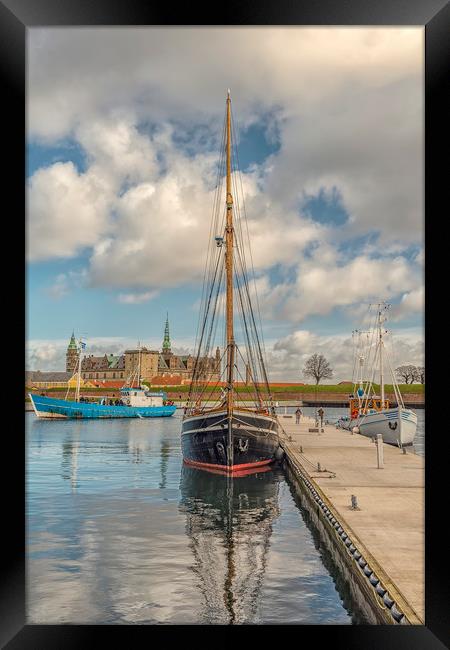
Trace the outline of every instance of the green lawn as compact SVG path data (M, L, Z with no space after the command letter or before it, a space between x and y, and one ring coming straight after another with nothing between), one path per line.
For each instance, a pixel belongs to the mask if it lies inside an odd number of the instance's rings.
M271 393L314 393L316 390L320 393L342 393L346 394L351 392L353 388L353 384L332 385L294 385L276 386L271 386ZM401 393L424 393L424 385L420 384L414 384L410 385L402 384L399 387ZM180 386L172 386L163 388L166 392L183 394L189 391L189 385L182 385ZM236 389L238 393L248 392L248 388L239 385ZM393 392L393 386L388 384L385 387L386 392ZM374 384L375 390L379 390L379 386ZM159 387L153 387L155 390ZM211 388L206 390L210 392ZM217 392L220 392L218 387Z
M329 385L294 385L276 386L271 386L271 390L272 394L291 393L328 393L342 393L347 394L352 392L353 384ZM162 390L168 393L175 394L186 394L189 390L189 385L181 385L179 386L168 386L164 387L154 386L150 386L151 389L157 391ZM424 384L400 384L399 388L402 394L414 393L419 394L424 393ZM82 393L98 394L100 395L106 392L119 392L119 389L114 389L103 387L91 388L81 389ZM66 392L67 388L60 388L45 389L45 392ZM237 392L242 393L249 392L248 387L238 386ZM388 384L384 387L387 393L393 392L393 386ZM375 391L379 390L379 385L374 385ZM204 392L211 393L211 387ZM217 387L216 392L221 391ZM70 389L73 395L74 389ZM142 383L149 386L147 382ZM43 391L40 388L38 392ZM26 388L27 391L32 389Z

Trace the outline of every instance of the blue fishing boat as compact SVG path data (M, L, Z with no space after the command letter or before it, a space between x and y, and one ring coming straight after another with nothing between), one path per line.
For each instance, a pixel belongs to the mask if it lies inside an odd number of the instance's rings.
M141 386L140 369L141 364L140 355L137 369L128 385L120 388L120 399L103 398L99 401L91 401L87 398L80 397L81 365L81 353L86 345L80 338L78 350L77 373L77 383L74 400L68 400L69 389L64 400L42 395L28 393L36 416L40 418L69 419L130 418L170 417L176 412L176 406L167 399L167 395L164 391L153 392ZM133 386L135 377L137 386Z
M34 394L29 395L36 416L42 418L64 418L87 419L110 418L133 418L165 417L172 416L176 410L176 406L168 402L166 392L151 392L141 388L133 388L123 387L121 391L121 398L114 400L106 397L101 402L73 401Z

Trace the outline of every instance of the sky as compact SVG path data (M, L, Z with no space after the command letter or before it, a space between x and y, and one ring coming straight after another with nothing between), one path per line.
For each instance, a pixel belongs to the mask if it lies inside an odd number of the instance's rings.
M386 299L392 306L387 326L392 333L393 364L424 364L424 185L423 181L424 69L424 28L294 28L186 28L79 28L29 28L28 32L27 177L27 367L34 370L64 370L66 348L72 331L86 338L89 354L118 353L139 341L151 348L161 348L166 312L169 316L173 351L193 354L227 88L231 89L233 111L269 375L272 381L306 381L301 368L312 353L324 354L335 371L331 382L351 379L353 362L351 332L360 326L368 303Z

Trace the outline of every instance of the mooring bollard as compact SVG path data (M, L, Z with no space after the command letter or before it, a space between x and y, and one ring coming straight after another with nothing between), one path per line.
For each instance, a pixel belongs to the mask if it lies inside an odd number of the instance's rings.
M383 468L384 466L383 451L383 441L382 434L377 434L376 439L377 454L377 458L378 468Z
M317 464L317 471L320 472L321 472L321 466L319 462Z
M351 509L354 510L359 510L358 503L357 504L357 499L356 495L351 495Z

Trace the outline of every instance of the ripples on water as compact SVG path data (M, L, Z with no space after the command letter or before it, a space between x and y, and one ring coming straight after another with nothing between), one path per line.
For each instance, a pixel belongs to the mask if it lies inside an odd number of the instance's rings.
M286 623L346 624L359 621L345 593L337 593L329 560L316 535L307 526L280 468L234 479L183 466L179 442L181 421L178 416L154 420L42 421L27 413L27 610L29 623Z

